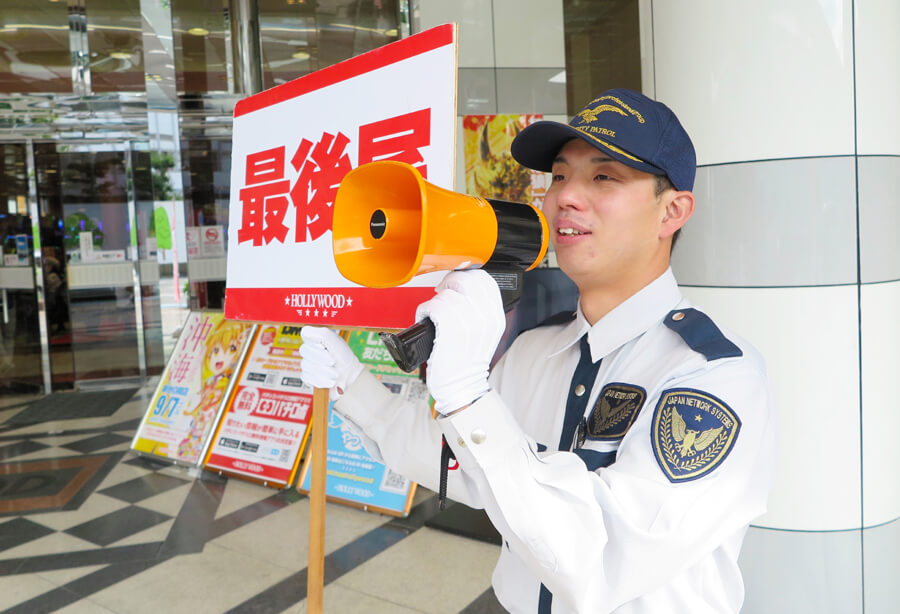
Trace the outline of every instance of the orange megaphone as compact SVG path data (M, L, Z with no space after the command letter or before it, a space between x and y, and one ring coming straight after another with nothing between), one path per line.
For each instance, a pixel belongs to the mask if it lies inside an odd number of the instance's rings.
M333 206L333 251L338 270L349 280L368 287L383 288L402 285L416 275L439 270L486 268L531 270L542 261L547 251L549 236L547 222L540 210L531 205L469 196L440 188L425 181L417 170L409 164L393 161L379 161L362 165L346 174L337 191Z
M377 161L360 166L345 175L336 193L333 205L333 252L338 271L349 280L368 287L384 288L402 285L416 275L441 270L485 268L497 282L507 310L519 299L525 270L534 269L545 257L549 239L548 225L541 211L532 205L468 196L440 188L425 181L417 170L409 164L393 161ZM426 319L397 334L381 333L383 342L401 369L409 373L427 359L433 346L435 329L430 319Z

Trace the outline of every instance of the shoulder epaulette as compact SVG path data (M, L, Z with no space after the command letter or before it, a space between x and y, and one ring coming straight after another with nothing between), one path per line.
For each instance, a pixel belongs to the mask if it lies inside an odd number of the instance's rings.
M678 334L687 344L693 350L705 356L708 361L724 358L743 356L740 348L728 339L724 335L711 319L704 313L692 308L671 311L664 320L666 326Z

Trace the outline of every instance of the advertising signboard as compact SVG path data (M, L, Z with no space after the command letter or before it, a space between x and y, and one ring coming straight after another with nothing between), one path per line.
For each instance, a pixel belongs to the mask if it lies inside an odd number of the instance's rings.
M328 426L326 499L392 515L407 515L415 490L415 484L372 458L365 449L361 439L340 416L330 408ZM418 370L408 374L399 369L376 333L357 331L349 333L348 343L358 357L382 383L398 394L420 400L428 398L427 388L418 376ZM308 493L310 486L309 473L305 466L299 490Z
M215 469L248 477L268 484L287 485L292 483L299 464L302 451L308 437L313 395L313 390L301 380L299 348L301 344L300 327L294 326L263 325L258 327L238 376L236 384L211 445L204 466L208 469Z
M229 396L233 372L240 364L254 328L253 324L227 320L222 312L197 311L189 313L175 348L130 447L139 453L162 457L183 464L198 465L205 455L210 436Z

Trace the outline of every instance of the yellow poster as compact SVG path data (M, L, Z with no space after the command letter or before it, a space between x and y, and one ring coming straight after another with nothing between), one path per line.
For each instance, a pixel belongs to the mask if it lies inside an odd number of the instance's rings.
M528 125L543 118L541 114L504 114L500 115L469 115L463 117L464 146L466 177L466 192L471 195L514 202L531 203L540 208L546 189L546 177L544 173L533 171L518 164L509 153L510 145L517 134Z
M207 448L210 434L218 421L227 398L234 371L240 366L248 340L255 325L225 319L222 312L199 311L190 313L184 325L178 341L144 417L136 433L131 448L138 452L164 457L172 461L194 465L199 464Z

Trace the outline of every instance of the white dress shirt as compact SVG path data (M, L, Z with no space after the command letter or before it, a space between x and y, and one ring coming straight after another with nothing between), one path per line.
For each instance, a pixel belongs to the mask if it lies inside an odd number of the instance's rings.
M691 614L738 612L743 600L743 585L737 563L741 542L751 520L764 512L774 464L775 409L762 358L746 341L720 330L682 297L670 269L590 327L579 309L570 323L539 327L520 335L491 372L492 391L463 411L434 421L427 408L394 396L368 373L359 378L334 407L360 430L372 455L408 478L437 490L441 437L444 433L460 464L449 476L448 497L476 508L483 508L505 541L492 579L497 598L509 612L536 613L541 583L553 593L552 613ZM580 358L579 341L587 333L593 362L601 361L573 450L557 451L572 377ZM610 452L617 453L611 466L594 466L594 460Z

